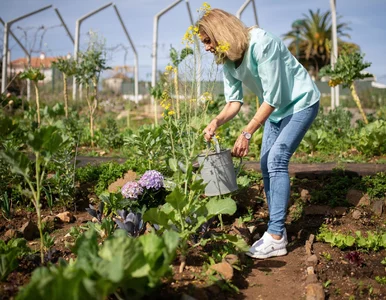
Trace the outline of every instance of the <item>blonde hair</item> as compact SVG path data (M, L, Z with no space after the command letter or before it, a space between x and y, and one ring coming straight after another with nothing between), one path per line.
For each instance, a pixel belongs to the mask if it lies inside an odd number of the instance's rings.
M216 58L217 63L222 64L228 59L232 61L236 61L242 58L243 55L249 44L249 30L237 17L227 12L220 9L212 9L205 14L197 23L197 27L199 28L199 32L204 32L216 46L224 43L229 45L229 49L221 53L216 53L217 59Z

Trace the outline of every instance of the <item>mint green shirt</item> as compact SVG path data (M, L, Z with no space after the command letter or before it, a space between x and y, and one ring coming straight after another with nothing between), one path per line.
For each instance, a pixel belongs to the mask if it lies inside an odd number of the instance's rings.
M243 94L242 83L258 96L260 104L264 101L275 108L269 118L270 121L277 123L285 117L309 107L318 101L320 97L320 92L304 67L297 61L284 44L281 39L267 32L260 28L253 28L250 32L250 39L249 46L244 55L242 63L236 68L234 62L227 60L223 67L224 77L224 88L225 98L227 102L237 101L243 103Z

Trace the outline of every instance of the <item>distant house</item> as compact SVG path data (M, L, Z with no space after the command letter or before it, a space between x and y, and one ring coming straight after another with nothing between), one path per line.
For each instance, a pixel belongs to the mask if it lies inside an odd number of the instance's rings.
M104 80L104 86L112 91L117 94L122 94L123 92L123 86L125 82L130 82L133 80L129 78L129 77L122 73L117 73L111 77Z
M44 79L43 83L47 83L52 81L53 74L52 67L52 63L56 61L59 58L55 57L46 57L44 53L43 53L38 57L31 57L30 66L36 68L40 68L42 73L45 75L45 79ZM10 62L10 67L9 65L10 70L10 74L15 74L19 72L22 72L28 68L28 63L27 58L19 58Z

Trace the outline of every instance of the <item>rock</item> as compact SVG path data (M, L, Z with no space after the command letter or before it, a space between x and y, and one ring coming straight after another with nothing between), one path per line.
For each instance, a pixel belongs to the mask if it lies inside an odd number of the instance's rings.
M307 273L308 275L313 274L315 274L314 269L314 267L310 266L308 267L307 268Z
M310 256L306 259L306 263L308 267L315 267L318 263L318 259L316 255L312 255Z
M358 210L354 210L352 213L352 218L355 220L359 220L361 217L361 212Z
M260 233L256 233L252 238L252 240L253 242L259 240L261 238L261 234Z
M255 232L256 226L252 225L253 226L248 226L247 229L249 230L250 234L253 234L254 230Z
M306 254L307 256L311 256L312 254L312 245L308 239L305 244L305 248Z
M19 238L23 236L23 234L19 231L12 229L8 229L10 230L7 230L4 234L3 238L5 242L8 242L9 240Z
M306 284L317 283L318 281L317 275L315 274L309 274L308 276L307 274L306 280Z
M305 215L324 215L341 216L345 214L347 210L347 208L345 207L339 207L331 208L330 206L324 205L312 205L304 208L304 211Z
M210 275L211 271L215 271L219 274L226 280L231 280L233 277L233 268L228 262L224 261L223 262L210 266L210 267L207 272L208 275L209 273Z
M356 206L369 206L371 202L370 199L369 195L366 192L366 194L362 196L362 197L359 201L358 205Z
M236 220L232 226L232 228L231 228L235 233L239 235L247 242L249 242L251 238L251 236L250 232L247 227L246 227L244 223L239 222L237 218Z
M39 237L39 230L36 224L32 221L27 221L20 229L21 233L22 233L24 238L29 241L33 240L35 238Z
M354 206L358 206L359 202L363 195L363 192L359 190L353 189L349 189L351 190L348 190L346 197L347 202Z
M311 256L312 254L312 248L315 237L313 234L310 234L309 238L306 242L305 245L305 249L307 256Z
M134 181L136 178L136 173L130 170L124 174L124 177L117 180L109 185L108 190L111 193L115 193L119 191L123 186L125 184L130 181Z
M323 287L320 283L311 283L306 286L306 300L324 300L325 298L325 293Z
M229 263L230 265L234 265L238 263L239 261L239 259L237 255L233 254L229 254L225 256L225 261Z
M311 197L310 192L306 189L302 189L300 193L300 196L303 202L306 202L310 201Z
M372 206L372 209L375 215L378 216L378 217L382 215L383 209L383 202L382 200L378 200L374 202Z
M60 219L61 222L66 223L73 223L75 220L75 218L73 214L68 211L65 212L57 214L57 216L56 217Z
M49 232L53 231L55 228L55 224L61 220L56 216L47 216L42 219L42 223L45 223L45 229Z
M331 215L337 217L339 217L345 215L347 211L347 207L334 207L336 208L331 208Z

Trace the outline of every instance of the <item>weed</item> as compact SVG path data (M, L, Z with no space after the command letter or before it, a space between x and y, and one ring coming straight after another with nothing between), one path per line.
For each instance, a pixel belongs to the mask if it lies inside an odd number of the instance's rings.
M331 261L332 257L330 253L328 252L323 252L321 255L325 260L330 261Z
M331 280L327 280L327 281L323 283L323 287L326 288L328 288L331 284Z
M386 285L386 276L376 276L375 279L378 283L382 285Z

